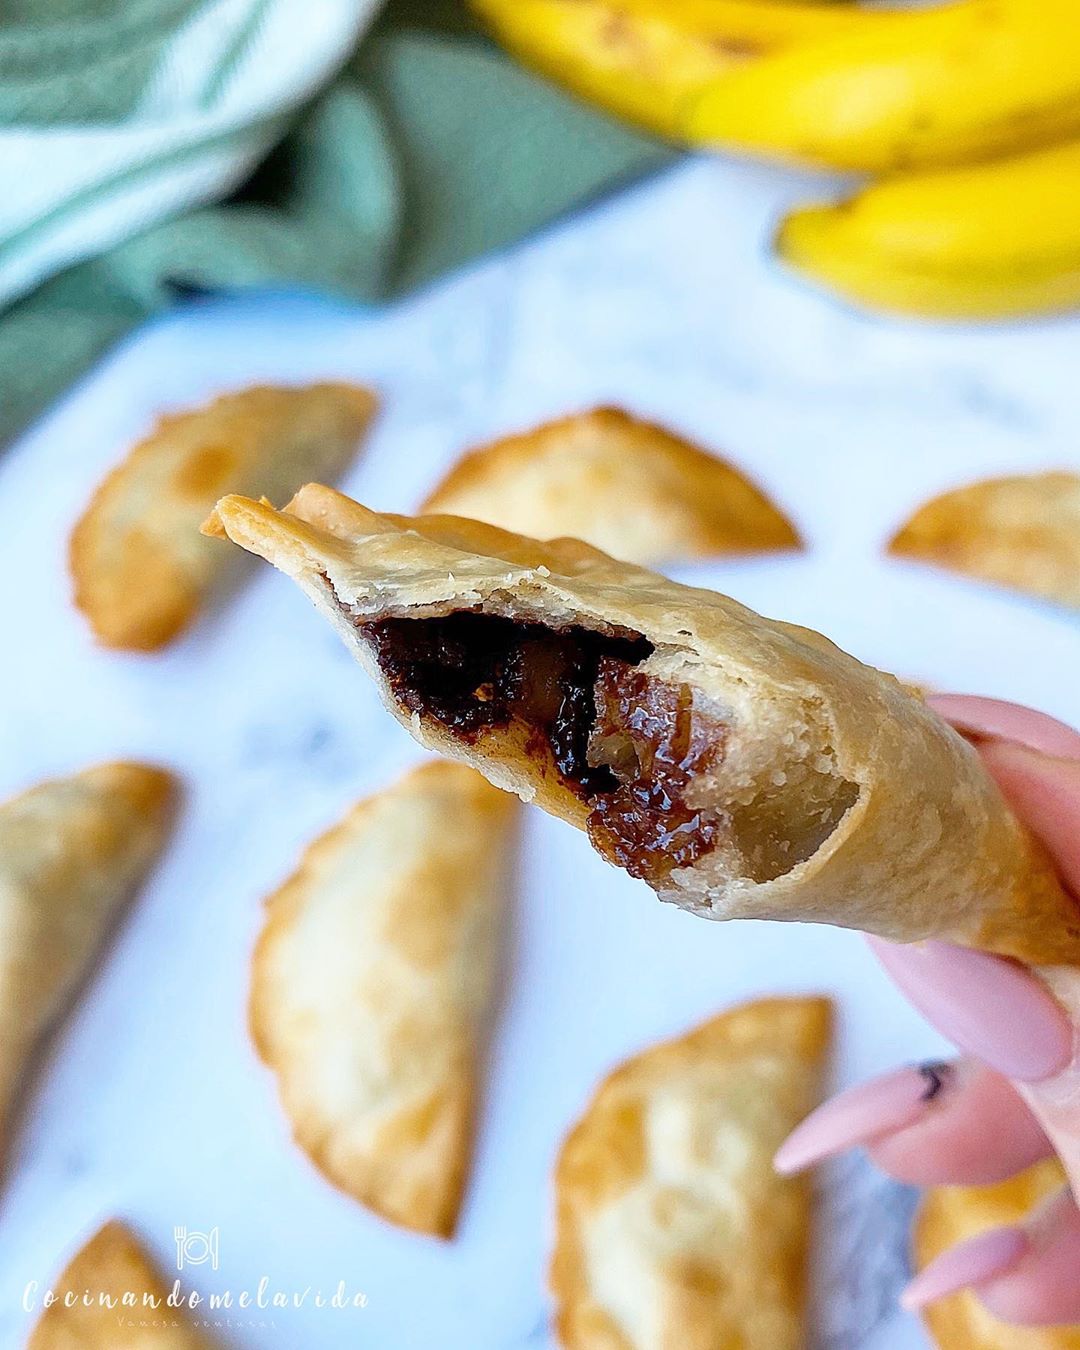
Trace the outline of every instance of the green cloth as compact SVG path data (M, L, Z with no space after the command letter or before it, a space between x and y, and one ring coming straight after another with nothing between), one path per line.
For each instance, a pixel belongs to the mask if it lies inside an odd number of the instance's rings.
M392 3L331 82L274 132L279 142L240 190L224 201L180 209L95 256L47 278L0 313L0 443L19 430L115 340L192 289L228 292L248 288L304 287L363 302L386 301L484 252L503 247L613 185L663 164L673 152L576 102L514 64L472 26L464 10L450 3ZM95 7L99 23L81 38L86 60L67 71L57 46L41 38L40 11L48 9L55 33L71 34L91 0L0 0L0 128L23 121L57 124L126 118L177 22L199 8L189 0L119 0L110 6L109 42L100 33L102 0ZM99 60L107 65L109 80L90 79L85 72Z

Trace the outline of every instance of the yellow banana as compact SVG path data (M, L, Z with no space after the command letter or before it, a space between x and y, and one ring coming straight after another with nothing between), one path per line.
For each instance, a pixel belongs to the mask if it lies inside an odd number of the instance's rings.
M894 14L877 26L860 28L764 56L708 87L688 112L687 131L695 142L766 153L791 161L849 170L894 171L948 163L972 163L1080 134L1080 13L1074 0L962 0L945 8Z
M798 210L783 222L776 241L780 256L804 274L860 304L918 316L989 319L1080 307L1080 140L979 166L925 172L873 184L847 202Z
M585 0L472 0L472 9L483 18L498 40L520 60L583 98L659 135L678 140L683 133L686 111L710 84L723 77L751 55L857 27L878 27L883 17L876 11L861 11L847 5L798 3L787 0Z

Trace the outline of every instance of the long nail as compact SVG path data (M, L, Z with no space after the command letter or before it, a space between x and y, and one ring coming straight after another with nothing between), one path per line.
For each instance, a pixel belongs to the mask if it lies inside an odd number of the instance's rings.
M907 1067L856 1086L838 1095L818 1108L799 1125L785 1141L775 1155L774 1166L779 1173L790 1175L856 1145L865 1144L910 1126L923 1116L952 1075L952 1066L944 1063L929 1063L916 1067Z
M870 943L879 960L916 1008L956 1045L1006 1076L1024 1082L1040 1082L1064 1071L1072 1059L1072 1032L1064 1013L1047 990L1022 967L983 953L935 941L898 945L871 938Z
M1009 702L975 696L941 694L927 696L926 703L959 729L974 736L1015 742L1042 753L1063 758L1080 759L1080 732L1047 714Z
M1004 1274L1029 1252L1029 1239L1022 1228L1006 1226L983 1233L948 1250L931 1263L910 1282L900 1296L901 1305L912 1312L960 1290L977 1286Z

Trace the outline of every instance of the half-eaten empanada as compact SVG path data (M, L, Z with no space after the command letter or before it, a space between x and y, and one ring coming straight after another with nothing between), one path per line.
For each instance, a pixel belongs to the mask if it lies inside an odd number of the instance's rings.
M0 805L0 1138L23 1073L46 1031L62 1012L89 969L119 909L145 875L164 842L174 796L173 778L162 770L138 763L109 763L39 785Z
M221 397L202 408L162 418L156 427L101 484L70 538L70 562L76 601L101 643L114 648L153 650L164 646L187 627L224 568L222 555L199 536L199 526L221 492L256 492L277 500L286 498L311 476L335 478L350 461L376 406L369 390L346 384L318 384L303 388L256 387Z
M43 1311L31 1335L26 1350L210 1350L211 1342L192 1325L185 1310L167 1306L170 1291L136 1237L121 1223L113 1221L105 1225L72 1259L64 1271L51 1286L57 1299Z
M794 527L772 502L735 467L661 428L614 408L599 408L587 413L569 416L475 450L464 456L426 500L420 511L470 517L541 539L574 535L620 558L641 563L684 560L713 555L796 548L801 543Z
M1004 1182L982 1187L949 1186L932 1189L925 1194L916 1218L913 1239L915 1262L920 1269L946 1250L986 1230L1021 1223L1031 1211L1067 1184L1065 1174L1057 1159L1047 1160ZM921 1314L939 1350L1080 1350L1080 1326L1035 1327L1006 1325L990 1313L973 1292L965 1291L934 1303Z
M811 1197L807 1178L780 1178L771 1163L779 1144L819 1101L831 1021L831 1005L822 998L775 998L746 1004L627 1061L605 1080L563 1146L556 1171L557 1238L551 1273L560 1342L571 1350L802 1350L807 1341L804 1322Z
M275 1074L297 1141L331 1182L391 1221L418 1231L448 1237L455 1228L468 1169L481 1060L496 985L507 900L515 801L463 765L432 761L410 772L397 784L358 804L342 822L310 846L294 876L268 901L266 922L254 960L249 1020L258 1050Z
M712 918L748 917L816 921L857 928L900 942L939 937L1039 964L1080 961L1080 915L1043 851L1012 814L973 747L895 679L856 661L817 633L766 619L715 592L683 586L568 539L544 544L457 517L380 516L328 489L311 484L283 511L235 496L218 503L215 527L293 577L327 616L375 680L388 707L422 744L476 765L493 781L586 830L598 851L681 907Z
M890 541L891 553L921 560L1069 606L1080 607L1080 473L1062 471L985 480L944 494L923 505Z

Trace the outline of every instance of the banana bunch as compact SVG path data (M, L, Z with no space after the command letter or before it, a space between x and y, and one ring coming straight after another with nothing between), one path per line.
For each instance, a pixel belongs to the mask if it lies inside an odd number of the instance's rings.
M845 202L797 210L781 226L776 245L783 260L858 303L915 315L994 318L1080 307L1080 0L957 0L933 9L888 10L790 0L471 0L498 38L524 61L586 99L658 134L690 144L760 154L792 163L884 175Z
M1080 134L1080 15L1073 0L961 0L940 8L908 11L873 29L839 34L772 53L708 87L689 113L685 132L696 143L748 150L792 161L838 169L883 173L990 159Z
M699 100L752 57L781 50L794 43L821 40L854 29L876 29L883 20L875 11L859 11L848 5L801 3L796 0L471 0L472 7L500 42L523 63L589 101L666 139L686 141L691 113Z
M1080 308L1080 144L1079 140L988 163L884 179L846 202L796 210L780 225L776 249L783 259L818 282L863 305L924 318L997 319Z

